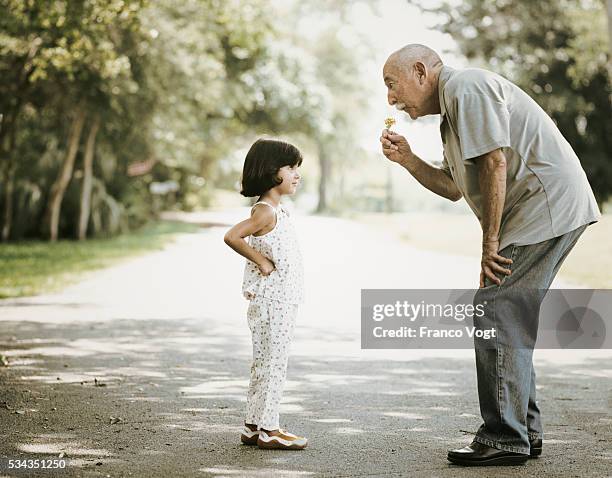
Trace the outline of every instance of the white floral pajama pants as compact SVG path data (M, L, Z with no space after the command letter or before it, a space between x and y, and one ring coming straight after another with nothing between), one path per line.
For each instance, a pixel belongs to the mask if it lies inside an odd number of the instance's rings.
M253 352L253 359L251 368L249 389L247 396L246 423L257 425L259 429L274 430L279 428L279 407L285 382L290 346L298 308L297 305L261 298L256 298L250 302L247 313L248 324L252 334Z

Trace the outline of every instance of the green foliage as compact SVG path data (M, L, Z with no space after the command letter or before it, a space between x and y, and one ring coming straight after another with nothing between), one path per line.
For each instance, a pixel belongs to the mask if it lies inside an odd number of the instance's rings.
M316 137L327 134L334 120L331 89L320 86L322 72L313 60L282 46L282 19L274 17L270 0L219 1L215 0L90 0L86 2L66 0L0 0L0 212L0 226L11 220L10 238L39 237L42 219L50 201L50 192L65 159L73 116L84 109L87 116L71 181L62 197L60 236L73 237L78 218L85 137L96 116L102 125L95 140L94 176L89 233L104 235L140 225L165 207L193 208L205 204L211 189L228 178L222 161L262 132L282 134L299 132ZM175 181L181 188L175 193L160 197L150 193L152 182ZM154 159L155 167L140 176L127 176L128 165Z
M481 60L484 66L504 75L515 82L536 100L551 116L579 156L600 204L612 195L612 165L609 160L612 155L612 93L608 67L610 59L610 47L608 43L605 5L603 0L545 0L534 2L527 0L468 0L458 4L445 1L440 11L447 17L439 29L452 35L458 42L461 50L468 58Z

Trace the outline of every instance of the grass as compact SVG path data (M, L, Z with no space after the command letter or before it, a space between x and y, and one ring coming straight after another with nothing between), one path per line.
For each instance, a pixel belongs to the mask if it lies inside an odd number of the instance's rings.
M127 257L162 249L164 245L173 240L177 234L195 232L199 226L169 221L159 221L134 231L111 238L99 239L91 239L84 241L63 240L53 243L37 240L0 244L0 298L6 298L27 296L54 291L78 280L86 272L110 266Z
M481 228L475 216L458 214L428 213L402 213L400 214L373 214L361 215L357 219L367 224L382 228L390 228L405 241L418 248L480 258L481 250ZM612 289L612 215L606 213L600 221L587 229L560 269L559 275L568 282L593 288Z

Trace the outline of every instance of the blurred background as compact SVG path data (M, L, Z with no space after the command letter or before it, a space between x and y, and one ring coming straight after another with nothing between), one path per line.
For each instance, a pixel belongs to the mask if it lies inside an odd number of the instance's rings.
M518 84L548 112L578 154L604 213L612 191L612 101L610 55L612 2L603 0L468 0L464 1L348 0L87 0L2 0L0 12L0 298L30 295L52 286L49 279L104 265L110 260L162 244L167 236L190 229L191 225L159 220L163 211L195 212L241 207L250 203L238 193L243 159L252 141L264 135L284 139L298 146L304 154L303 185L292 201L300 213L339 216L364 223L373 228L393 230L404 240L424 249L480 256L480 228L464 201L453 203L426 191L407 173L381 156L378 139L386 117L395 116L397 127L421 157L436 164L443 158L437 116L412 120L388 106L381 68L389 53L410 42L424 43L438 51L446 63L454 67L479 66L498 72ZM608 265L612 266L612 225L607 214L599 225L588 230L582 245L568 262L568 276L577 283L595 287L612 287Z

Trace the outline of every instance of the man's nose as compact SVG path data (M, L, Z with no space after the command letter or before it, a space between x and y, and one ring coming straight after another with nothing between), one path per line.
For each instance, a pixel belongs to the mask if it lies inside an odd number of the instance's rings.
M388 93L388 101L389 105L393 106L397 101L392 95L391 93Z

